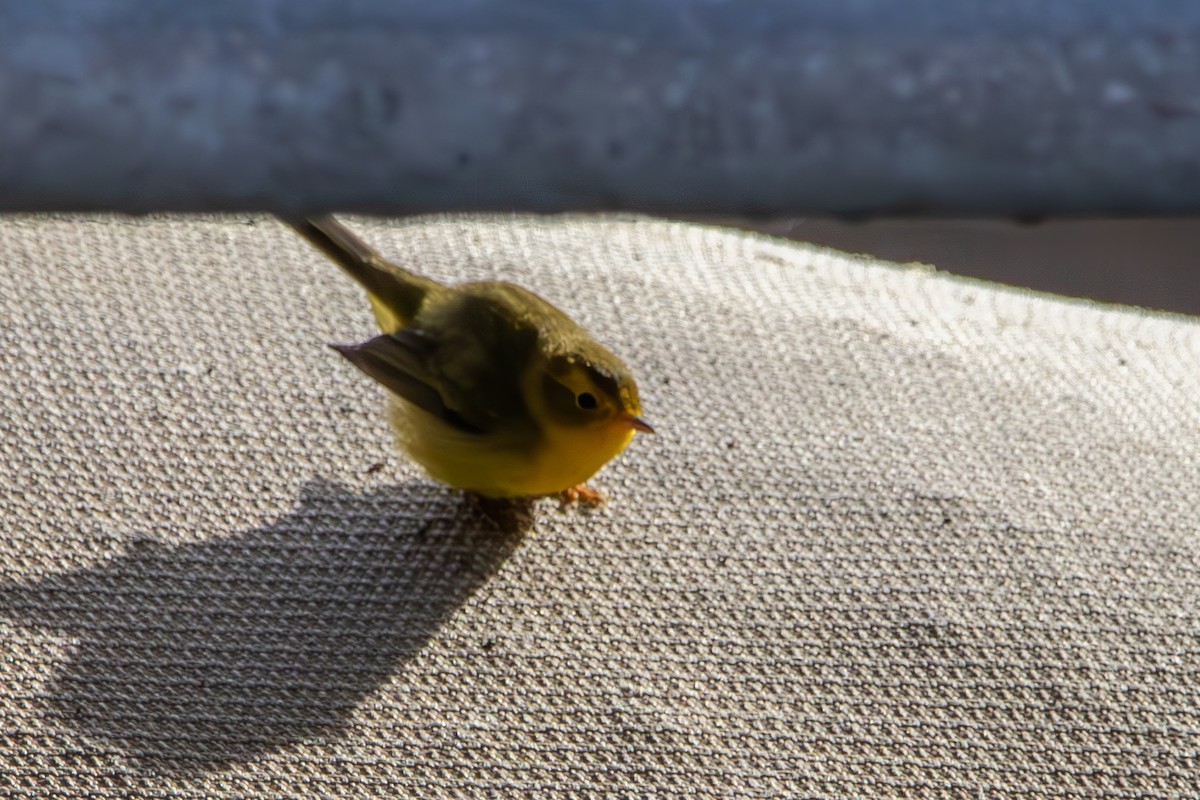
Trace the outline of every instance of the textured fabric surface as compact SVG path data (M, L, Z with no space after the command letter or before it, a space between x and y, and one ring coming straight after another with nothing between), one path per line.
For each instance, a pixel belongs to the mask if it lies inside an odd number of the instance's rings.
M595 512L542 502L532 526L501 526L403 461L392 450L379 390L323 344L369 336L372 322L361 293L330 264L272 220L0 219L0 795L7 797L495 797L1146 798L1194 796L1200 747L1200 326L1192 320L1056 300L718 229L635 220L423 220L402 224L353 221L383 251L440 279L504 277L541 289L625 358L640 378L646 412L661 434L640 438L595 480L613 499Z

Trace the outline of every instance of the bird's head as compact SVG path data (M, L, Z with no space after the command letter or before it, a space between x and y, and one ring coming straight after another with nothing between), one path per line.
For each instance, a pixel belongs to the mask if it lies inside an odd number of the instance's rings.
M581 428L602 428L631 435L635 432L654 433L654 429L643 419L636 383L626 366L612 354L597 348L597 352L564 354L548 359L542 372L540 385L541 403L548 417L559 426Z

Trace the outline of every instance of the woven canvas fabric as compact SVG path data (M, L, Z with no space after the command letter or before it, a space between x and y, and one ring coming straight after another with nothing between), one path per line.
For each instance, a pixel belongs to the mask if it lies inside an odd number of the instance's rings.
M1047 298L732 231L637 219L446 218L351 222L387 254L439 279L507 278L535 288L577 317L634 368L656 437L643 436L595 479L612 500L594 512L541 502L531 525L500 524L404 462L392 449L379 390L324 344L368 337L372 320L360 291L319 255L271 219L19 218L0 221L0 797L461 797L1162 798L1194 795L1200 737L1200 328L1194 320Z

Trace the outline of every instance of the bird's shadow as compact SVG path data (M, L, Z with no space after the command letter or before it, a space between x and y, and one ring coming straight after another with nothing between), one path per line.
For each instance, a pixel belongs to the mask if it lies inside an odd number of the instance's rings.
M22 583L0 584L0 614L21 624L56 630L78 641L73 653L50 683L48 711L102 746L121 750L146 769L182 772L207 771L295 743L333 734L345 725L358 703L416 655L447 618L502 566L532 522L532 508L433 501L425 511L413 511L413 497L400 488L357 494L326 481L307 484L294 510L269 524L229 537L176 546L147 542L89 568Z

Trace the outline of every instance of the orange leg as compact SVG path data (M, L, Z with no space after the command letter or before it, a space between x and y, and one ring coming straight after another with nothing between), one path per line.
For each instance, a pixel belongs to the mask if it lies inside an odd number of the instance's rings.
M564 507L573 504L581 504L594 506L602 504L607 498L603 492L583 484L579 484L565 490L559 494L560 505Z

